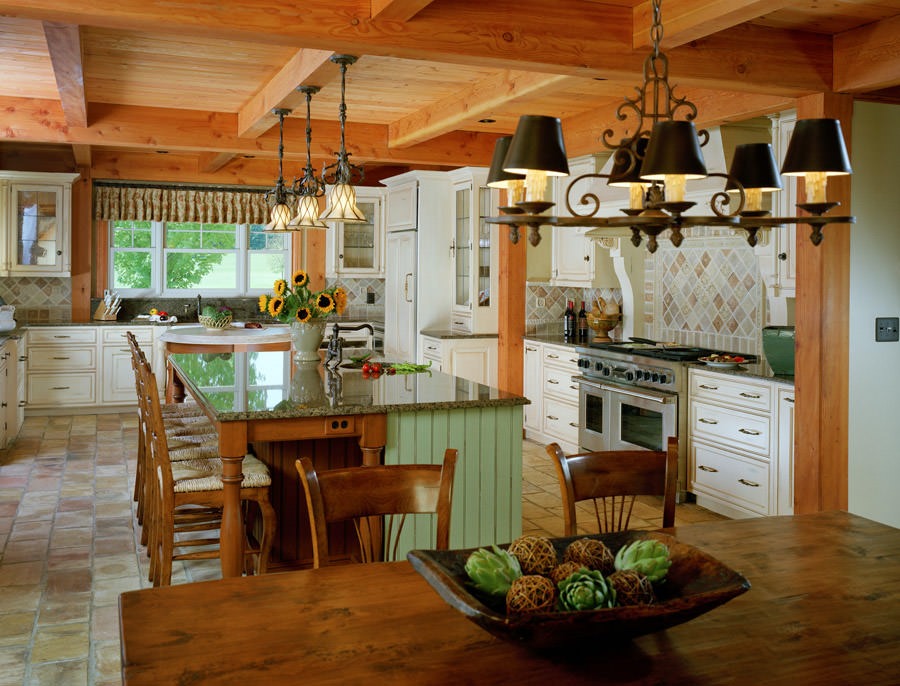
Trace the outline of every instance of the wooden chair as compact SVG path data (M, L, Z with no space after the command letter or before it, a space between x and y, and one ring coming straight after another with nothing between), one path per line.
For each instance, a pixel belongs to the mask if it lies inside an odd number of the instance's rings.
M146 479L151 485L149 503L149 541L151 580L155 586L170 585L173 560L219 558L218 537L221 509L223 505L222 464L219 458L193 459L173 462L170 458L156 380L148 364L141 365L143 402L148 410L149 461L147 474L157 477ZM246 455L242 464L243 479L240 495L243 504L256 503L262 519L262 536L256 547L245 541L245 555L256 559L255 572L265 574L276 527L276 515L269 499L270 474L267 467L252 455ZM254 529L256 509L248 507L244 513L248 533ZM213 537L202 535L209 531L215 532Z
M400 535L407 514L435 512L437 521L435 545L437 549L448 549L453 481L458 450L447 448L441 465L384 465L334 469L317 473L310 459L303 456L295 462L305 492L309 514L315 569L329 562L327 524L352 520L360 543L361 561L365 563L396 558ZM382 515L385 531L381 531Z
M628 528L636 495L663 495L663 527L674 526L678 460L678 438L669 437L666 451L607 451L583 453L566 456L557 443L546 446L546 451L553 460L560 483L564 514L566 536L577 535L576 502L592 500L600 533L624 530Z

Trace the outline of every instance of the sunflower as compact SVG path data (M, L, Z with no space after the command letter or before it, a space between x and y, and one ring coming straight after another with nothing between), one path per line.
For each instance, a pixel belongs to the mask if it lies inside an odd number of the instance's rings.
M319 311L324 314L330 313L335 307L335 300L328 292L321 292L318 296L315 304Z
M279 279L274 282L274 286L273 290L277 296L283 296L287 288L287 283L284 279Z
M343 288L339 287L335 289L334 294L335 307L338 315L341 315L345 309L347 304L347 293Z
M296 312L295 316L297 321L302 322L307 322L312 318L312 314L310 309L306 307L299 307Z
M260 313L266 313L268 308L268 303L269 297L264 294L259 296L258 305Z
M278 317L281 313L284 306L284 299L280 297L276 296L269 299L268 306L268 313L274 317Z
M300 287L306 286L309 280L308 274L302 270L296 270L292 275L291 279L292 283L295 288Z

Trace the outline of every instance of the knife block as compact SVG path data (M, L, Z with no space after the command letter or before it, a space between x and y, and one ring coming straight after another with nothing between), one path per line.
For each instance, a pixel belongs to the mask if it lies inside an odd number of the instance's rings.
M115 313L108 313L107 308L105 303L101 302L96 309L93 315L93 320L102 321L117 321L118 307Z

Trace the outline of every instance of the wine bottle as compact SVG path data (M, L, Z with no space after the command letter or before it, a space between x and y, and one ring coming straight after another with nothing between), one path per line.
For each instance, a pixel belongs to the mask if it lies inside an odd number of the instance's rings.
M567 301L567 306L564 315L564 340L571 341L575 340L576 334L576 315L574 309L574 301Z
M581 300L581 307L578 313L577 328L579 341L586 341L588 337L588 326L585 308L585 301Z

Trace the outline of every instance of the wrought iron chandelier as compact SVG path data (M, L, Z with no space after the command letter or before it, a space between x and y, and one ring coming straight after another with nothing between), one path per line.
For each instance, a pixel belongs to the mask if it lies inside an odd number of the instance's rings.
M337 158L336 162L323 168L323 180L332 186L328 195L328 207L318 219L328 221L340 221L346 223L363 223L367 221L365 214L356 206L356 194L353 185L362 181L364 174L362 166L352 164L349 160L350 154L346 152L345 139L346 106L345 101L345 84L347 67L358 60L354 55L334 55L329 59L340 66L341 74L341 99L339 111L340 129L340 150L335 154Z
M269 223L265 225L264 231L271 232L285 232L291 230L288 225L291 219L292 210L289 204L289 199L294 193L284 185L283 170L283 155L284 151L283 138L283 124L285 116L289 115L292 110L278 108L271 110L279 119L278 176L275 187L265 193L265 200L271 207Z
M294 179L291 193L298 198L297 214L289 223L289 228L300 228L323 229L327 228L327 224L318 217L320 213L317 199L325 194L325 185L322 179L315 176L311 158L311 97L321 89L316 86L299 86L296 90L304 94L306 98L306 164L303 177Z
M808 224L812 229L810 240L815 245L822 243L822 228L829 223L855 223L854 216L825 216L840 203L826 201L826 176L852 173L838 119L802 119L796 123L780 173L805 177L807 201L796 205L809 215L773 217L761 205L762 193L779 190L782 186L770 144L738 145L728 174L707 172L701 149L710 137L706 130L697 131L693 123L698 108L684 97L677 97L668 81L668 57L659 49L662 38L661 0L653 0L651 35L653 50L645 59L643 69L644 80L635 97L626 97L615 113L620 122L632 116L638 120L632 135L613 144L614 130L604 130L600 141L614 153L611 174L591 173L578 176L569 183L566 192L567 217L540 214L555 205L542 199L547 175L569 175L560 119L533 115L521 116L514 137L499 138L488 179L489 185L509 189L511 206L499 208L506 215L487 219L491 223L509 225L511 242L518 243L520 226L527 226L529 242L539 244L541 225L630 229L632 243L638 247L646 234L648 251L656 252L658 235L669 229L672 245L680 246L684 226L720 226L746 230L749 245L757 245L757 231L785 224ZM595 193L584 193L579 199L580 213L569 198L579 180L606 177L608 185L630 187L630 207L622 210L624 216L599 217L600 200ZM712 216L685 215L696 203L684 200L685 182L711 176L725 179L724 190L713 194L709 202ZM522 178L528 191L522 199Z

